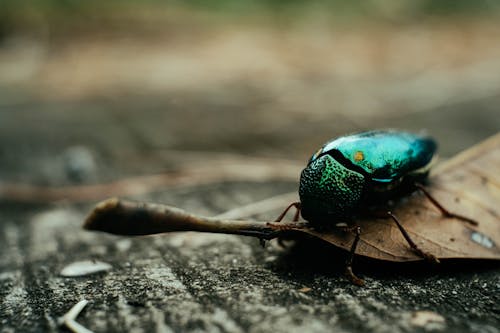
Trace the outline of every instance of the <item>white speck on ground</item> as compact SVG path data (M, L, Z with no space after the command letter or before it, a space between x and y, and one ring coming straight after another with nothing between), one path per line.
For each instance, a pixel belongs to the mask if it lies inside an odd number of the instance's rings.
M61 270L60 275L64 277L75 277L88 275L107 271L113 268L110 264L104 262L93 260L84 260L82 261L75 262L66 266Z
M435 312L429 311L417 311L411 314L410 321L411 325L424 328L427 331L443 330L446 326L446 321L444 317L439 314Z

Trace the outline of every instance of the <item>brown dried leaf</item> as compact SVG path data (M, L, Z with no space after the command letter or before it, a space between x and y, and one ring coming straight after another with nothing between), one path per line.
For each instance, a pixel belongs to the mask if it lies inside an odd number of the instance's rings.
M419 248L440 258L500 259L500 206L500 134L464 152L436 169L431 179L430 192L443 206L455 213L472 218L480 223L475 227L453 218L445 218L426 197L417 193L402 200L393 211ZM295 231L312 235L349 251L353 240L353 234L337 230L323 231L314 230L305 223L270 223L255 221L233 220L218 218L210 218L195 215L174 207L158 204L125 201L117 199L109 199L98 204L85 221L84 228L122 235L142 235L178 231L195 231L237 234L269 239L279 236L284 232ZM412 250L393 221L389 219L364 219L355 221L362 229L362 235L356 251L357 254L376 259L399 262L422 260Z
M449 258L500 259L500 133L484 142L460 154L437 168L431 177L430 191L439 202L450 211L472 218L480 223L476 228L457 219L443 217L437 208L423 195L417 193L402 201L393 211L418 246L423 250L432 254L441 259ZM357 254L376 259L399 262L423 260L412 251L393 221L388 219L365 219L356 221L362 227L362 235L356 251ZM337 231L319 232L309 228L293 229L315 236L349 251L354 235Z

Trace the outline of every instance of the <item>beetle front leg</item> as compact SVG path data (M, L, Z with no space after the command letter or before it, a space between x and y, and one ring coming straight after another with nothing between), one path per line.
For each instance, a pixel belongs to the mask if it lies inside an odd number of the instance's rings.
M293 207L297 208L296 209L296 212L293 219L293 222L297 222L299 220L301 208L301 203L299 202L293 202L282 212L274 222L278 222L282 221L282 220L290 209Z
M294 217L292 221L295 222L299 220L301 208L301 203L299 202L292 202L278 217L274 222L281 222L287 213L292 207L296 207L296 211ZM283 237L278 237L278 243L281 247L286 248Z
M278 223L281 222L287 213L292 207L296 207L296 211L293 219L292 222L296 223L296 225L284 224L278 224L268 223L269 226L276 228L276 230L284 231L289 230L293 227L297 227L297 223L299 219L300 215L301 207L301 203L299 202L292 202L291 204L287 206L285 210L278 216L274 222L274 223ZM284 244L284 240L282 236L278 236L277 241L278 239L278 243L281 247L286 248L286 245ZM262 247L265 247L265 243L266 244L264 239L260 239L260 243Z
M342 230L356 233L352 245L345 263L345 275L349 281L356 285L360 286L364 286L364 280L358 277L353 273L352 269L352 265L355 254L356 249L360 238L361 232L361 226L347 227L339 226Z
M441 205L427 190L423 185L419 183L415 183L415 187L423 193L431 202L435 207L439 209L443 216L449 218L455 218L461 220L470 224L476 226L480 223L470 218L451 212Z

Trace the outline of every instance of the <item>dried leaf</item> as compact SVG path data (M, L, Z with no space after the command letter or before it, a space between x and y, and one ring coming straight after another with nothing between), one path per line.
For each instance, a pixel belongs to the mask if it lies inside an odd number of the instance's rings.
M431 178L430 192L445 207L452 212L469 217L479 222L479 226L472 226L454 218L445 218L424 195L415 194L402 200L393 212L421 250L432 254L438 258L500 259L500 205L500 133L490 139L464 152L436 169ZM262 239L271 239L291 231L312 235L349 251L354 238L353 234L335 229L328 231L319 231L312 228L306 223L286 223L270 224L265 222L233 220L198 216L174 207L156 204L126 201L113 198L100 202L87 218L84 224L84 229L108 232L121 235L142 235L178 231L195 231L237 234L258 237ZM376 259L399 262L423 260L414 253L393 221L388 219L364 219L355 221L362 229L362 235L356 250L357 254ZM275 201L266 201L265 206L274 205ZM234 211L229 215L234 218Z
M393 211L415 242L421 249L430 253L441 259L448 258L500 259L500 133L484 142L458 155L435 170L431 178L430 192L450 211L470 217L479 222L477 228L457 219L444 217L426 197L417 193L400 203ZM393 221L388 219L363 219L355 222L362 227L362 235L355 253L371 258L399 262L421 260L410 248ZM308 233L347 250L351 247L354 235L337 231L320 232L309 228L297 228L296 231Z

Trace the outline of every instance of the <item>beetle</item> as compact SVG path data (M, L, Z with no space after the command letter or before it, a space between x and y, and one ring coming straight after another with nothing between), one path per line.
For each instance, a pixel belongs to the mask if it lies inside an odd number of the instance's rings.
M351 223L355 216L377 213L394 221L413 251L423 258L433 262L439 262L435 256L420 249L413 241L396 216L387 209L388 203L418 190L422 192L441 212L446 217L453 217L477 226L473 219L450 212L431 196L424 186L437 149L436 141L430 137L398 130L375 130L338 137L324 144L311 158L301 173L299 189L300 202L291 203L275 221L280 222L291 207L296 207L296 212L293 220L298 222L299 214L313 227L318 228L335 227L356 234L345 265L345 274L350 281L360 286L364 282L352 272L352 262L361 233L361 227Z

